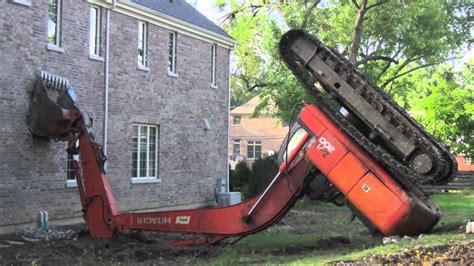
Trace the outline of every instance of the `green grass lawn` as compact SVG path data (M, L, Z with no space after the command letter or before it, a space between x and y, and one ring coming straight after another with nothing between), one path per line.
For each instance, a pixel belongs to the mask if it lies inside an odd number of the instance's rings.
M374 238L368 234L367 230L359 221L349 222L347 208L339 208L331 204L307 205L300 201L294 208L304 211L309 215L300 219L287 219L297 223L296 225L287 224L279 225L256 234L247 237L235 244L223 247L218 256L209 261L202 262L207 265L232 265L237 263L246 264L281 264L298 265L303 264L318 265L337 260L356 260L370 255L400 252L404 249L420 245L426 247L440 245L453 241L474 240L474 235L467 235L459 231L459 227L466 224L468 219L474 220L474 193L470 191L462 193L437 195L432 196L444 215L431 234L421 238L403 239L397 244L381 245L381 238ZM286 231L286 227L293 228Z

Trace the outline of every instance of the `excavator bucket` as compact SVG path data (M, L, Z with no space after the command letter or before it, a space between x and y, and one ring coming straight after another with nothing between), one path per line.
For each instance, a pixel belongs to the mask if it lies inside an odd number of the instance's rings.
M29 106L27 118L28 128L33 135L44 138L53 139L65 139L74 121L81 115L74 103L76 98L73 88L69 86L68 81L62 78L58 77L46 72L42 72L37 77Z

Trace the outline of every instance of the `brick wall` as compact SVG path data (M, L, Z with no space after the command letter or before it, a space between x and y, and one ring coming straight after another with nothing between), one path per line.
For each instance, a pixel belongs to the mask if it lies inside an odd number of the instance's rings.
M206 42L178 33L178 78L167 76L168 30L154 25L149 26L149 71L137 70L137 50L138 20L113 12L111 18L108 161L108 173L120 211L154 208L207 202L213 200L212 192L216 178L225 178L227 163L227 119L229 50L218 47L218 89L210 88L210 67L211 43ZM6 1L0 1L0 20L2 27L0 37L0 191L0 227L31 222L39 210L49 210L51 220L80 216L80 205L77 188L66 188L66 143L40 140L31 137L26 125L26 115L29 99L28 89L33 85L34 74L42 70L67 78L77 91L81 110L90 112L95 119L96 141L102 143L104 98L104 62L89 59L88 46L89 4L82 1L64 0L63 7L62 40L64 53L47 50L47 0L32 1L31 8ZM161 182L152 184L130 184L132 123L147 123L160 125L159 171ZM207 118L213 126L211 130L203 130L202 118Z

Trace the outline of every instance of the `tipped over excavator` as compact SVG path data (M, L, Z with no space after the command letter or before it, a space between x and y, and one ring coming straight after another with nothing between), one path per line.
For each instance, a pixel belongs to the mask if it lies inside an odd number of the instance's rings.
M291 208L298 199L305 195L316 201L331 201L348 207L374 234L391 235L413 235L429 232L438 221L441 215L439 209L425 193L418 187L417 183L443 183L450 179L457 169L454 160L444 147L428 134L381 90L353 68L351 64L336 52L302 31L292 29L281 38L280 52L284 61L313 97L312 104L305 103L287 137L282 143L278 157L279 169L278 173L262 193L244 202L232 206L170 211L122 213L118 211L104 166L106 159L99 144L94 141L90 117L75 106L75 95L71 86L45 73L40 74L33 93L28 116L28 126L33 135L45 138L68 141L67 152L80 158L72 163L77 182L86 223L92 236L106 238L130 230L145 230L190 233L199 236L189 240L169 243L175 245L213 244L230 237L240 237L258 232L279 221Z

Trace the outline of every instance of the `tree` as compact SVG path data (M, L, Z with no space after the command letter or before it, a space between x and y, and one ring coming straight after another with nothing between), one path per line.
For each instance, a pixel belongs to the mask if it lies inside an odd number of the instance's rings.
M416 1L398 0L296 0L292 1L276 0L268 0L226 1L222 0L217 3L220 8L226 6L229 11L224 20L225 28L236 40L238 44L234 52L235 70L232 74L233 82L246 90L257 91L263 100L260 109L271 100L278 108L275 114L284 121L288 121L293 105L303 99L310 102L311 98L294 78L281 60L278 51L278 42L283 33L290 28L302 28L320 39L328 45L336 48L351 60L357 68L366 73L376 83L395 98L404 98L412 88L403 85L400 81L406 76L420 70L441 64L456 55L463 44L473 44L473 6L471 0L420 0Z
M470 58L461 70L455 71L452 67L446 66L440 66L430 69L419 71L405 78L413 83L413 89L407 96L406 102L410 104L414 116L426 129L429 132L452 148L455 152L465 154L468 156L473 156L474 140L474 58Z

